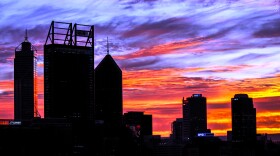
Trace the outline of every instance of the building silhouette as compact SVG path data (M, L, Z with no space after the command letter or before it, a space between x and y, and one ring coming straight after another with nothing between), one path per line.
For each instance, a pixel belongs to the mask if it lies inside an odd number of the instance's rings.
M231 99L232 119L232 141L240 142L255 141L256 139L256 110L253 105L253 99L249 98L247 94L235 94L233 99L232 97Z
M151 136L152 134L152 115L143 114L145 113L143 112L131 112L133 111L125 113L124 112L123 121L126 127L130 128L134 133L134 134L136 137L147 136Z
M103 58L103 59L97 66L95 69L95 93L96 97L95 102L95 117L96 123L104 126L105 127L113 130L120 127L122 124L123 107L122 86L122 71L109 53L109 49L107 55Z
M94 93L94 49L93 45L94 29L93 25L88 25L74 24L72 28L72 23L56 22L52 21L44 47L44 108L45 118L65 118L82 121L93 121Z
M205 133L209 131L208 129L207 131L207 113L206 102L206 98L201 95L203 94L193 94L192 96L185 99L183 98L182 102L183 112L183 140L186 141L195 137L199 134L197 133Z
M173 121L171 126L172 130L171 128L172 133L170 137L171 140L175 143L179 144L183 142L183 118L178 118L174 121Z
M37 108L37 100L36 69L36 65L37 61L36 50L28 40L27 33L27 29L25 39L15 50L14 67L14 120L20 121L33 119L35 117L33 116L38 117L39 115Z

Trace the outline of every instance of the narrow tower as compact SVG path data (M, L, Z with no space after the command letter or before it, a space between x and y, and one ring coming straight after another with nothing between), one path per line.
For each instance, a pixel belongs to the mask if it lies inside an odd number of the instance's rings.
M210 131L208 130L207 129L207 114L206 97L203 97L202 94L193 94L192 96L182 100L183 114L183 137L184 141L186 141L190 140L195 137L198 136L198 133L204 133Z
M255 141L256 139L256 108L254 108L253 103L253 99L249 98L247 94L236 94L235 93L234 98L231 99L232 119L232 141L243 142L251 141Z
M95 70L95 92L96 98L95 103L95 118L97 123L102 123L105 127L114 129L115 128L119 128L122 124L122 111L123 107L122 104L123 100L122 95L122 71L109 53L108 38L107 41L107 54L103 59L98 65Z
M28 40L27 31L26 29L25 40L15 49L14 68L14 120L21 121L30 120L34 118L35 117L40 117L37 107L37 90L36 79L37 75L36 70L36 60L37 62L36 54L36 50Z

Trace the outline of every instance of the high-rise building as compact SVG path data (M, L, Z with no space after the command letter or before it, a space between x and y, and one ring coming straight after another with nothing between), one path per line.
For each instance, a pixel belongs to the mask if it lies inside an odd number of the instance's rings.
M172 130L171 138L174 143L182 143L183 141L183 118L178 118L174 121L173 121L171 126Z
M145 113L143 112L127 112L129 113L124 113L124 121L123 121L126 127L130 128L134 133L134 135L138 137L146 135L147 136L151 136L152 134L152 115L143 114Z
M26 34L24 42L23 42L15 49L14 68L14 120L16 120L20 121L33 119L35 117L39 117L39 114L37 108L37 100L36 69L36 50L28 40L27 34L26 30Z
M256 110L253 105L253 99L249 98L247 94L236 94L235 93L234 98L231 98L232 118L232 141L242 142L243 141L255 141L256 139Z
M123 107L122 86L122 71L109 53L108 49L108 53L103 59L97 66L95 69L95 93L96 97L95 102L95 117L96 123L99 123L103 125L107 128L112 128L110 129L119 128L122 124Z
M94 101L94 49L93 45L94 37L94 27L91 25L74 24L72 28L72 23L56 22L52 21L44 47L44 106L45 118L66 118L81 121L93 121Z
M192 96L182 100L183 114L183 140L186 141L195 137L199 134L197 133L205 133L209 131L208 129L207 131L207 113L206 102L206 98L201 95L203 94L193 94Z

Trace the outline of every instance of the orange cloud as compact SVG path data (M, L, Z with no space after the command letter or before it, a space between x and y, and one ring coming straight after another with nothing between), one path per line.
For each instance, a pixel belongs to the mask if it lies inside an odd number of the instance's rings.
M195 93L202 93L207 99L208 128L210 128L215 135L226 135L226 131L231 129L231 116L230 99L237 93L246 93L253 98L254 105L257 109L257 133L279 133L280 121L280 109L279 76L273 77L253 79L235 80L231 80L208 78L207 79L198 77L185 77L180 74L191 72L205 70L202 68L176 69L170 68L169 69L155 70L147 70L133 71L123 70L123 80L124 112L131 111L143 111L147 114L153 114L153 133L168 137L171 132L171 123L178 118L182 117L181 101L183 96L185 97L190 96ZM5 81L0 81L0 91L8 94L0 98L0 118L13 118L13 80L7 80ZM42 117L44 116L43 97L44 88L43 87L43 76L39 76L38 80L39 106L38 104L39 111ZM243 67L232 67L233 70L237 69Z
M14 109L13 102L13 86L14 84L12 80L3 80L5 81L0 81L0 118L5 119L12 119L13 117L13 107Z
M0 119L2 118L7 119L5 118L13 119L14 117L14 93L13 95L14 88L14 84L13 80L3 80L5 81L0 81ZM42 96L44 91L43 87L44 79L43 81L43 76L38 76L37 78L38 96L39 94L38 104L38 108L39 112L42 117L44 116L44 110L43 112L44 107L43 102L43 98ZM6 95L1 95L1 94L5 94ZM2 92L4 93L1 93Z
M179 53L181 49L190 48L194 48L192 51L192 52L197 51L202 51L202 49L196 48L194 47L202 43L202 39L198 38L193 38L195 39L186 39L175 42L168 42L160 45L156 45L150 48L140 50L130 54L122 56L117 56L114 58L119 59L125 59L141 57L148 56L152 56L164 54Z
M123 70L124 106L125 111L135 110L136 111L146 111L153 107L153 111L147 111L153 115L153 129L155 134L160 134L167 137L171 132L171 123L177 118L182 117L181 102L183 96L190 96L195 93L201 93L207 98L208 108L208 127L217 135L226 135L227 130L231 130L231 107L230 109L231 98L238 93L245 93L252 97L257 111L258 132L263 132L267 129L267 132L279 132L274 126L279 127L278 117L272 117L276 114L280 112L280 107L275 98L275 97L280 96L279 89L279 77L237 80L227 80L223 79L219 80L210 78L206 79L197 77L185 77L181 76L181 73L203 70L202 68L184 69L171 69L153 70L149 70L131 71ZM269 103L276 108L275 113L264 113L263 110L267 109L267 107L260 107L263 102ZM233 71L243 67L232 67ZM273 127L268 125L272 123L273 123ZM270 117L269 118L264 116L264 114ZM272 127L272 129L268 129L268 127ZM269 122L263 122L263 120L267 121Z

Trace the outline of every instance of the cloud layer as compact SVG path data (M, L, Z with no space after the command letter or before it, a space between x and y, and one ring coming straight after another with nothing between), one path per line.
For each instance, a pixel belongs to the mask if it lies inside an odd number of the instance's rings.
M182 97L188 97L195 93L201 93L208 98L208 126L218 135L223 135L231 128L230 109L230 98L237 93L246 93L255 99L255 105L257 109L258 132L279 133L280 103L280 66L279 62L280 56L280 26L279 5L276 0L258 1L236 0L165 0L161 1L155 0L118 0L104 1L98 0L94 1L86 0L69 2L65 0L58 1L50 0L43 0L35 3L30 0L5 0L0 2L1 15L0 22L0 118L13 118L13 67L14 49L24 40L24 30L28 28L28 35L29 39L37 49L38 57L39 89L39 103L40 113L43 114L43 49L51 20L57 21L95 25L95 66L99 63L106 53L106 37L109 36L110 52L123 71L124 112L133 110L144 111L153 115L153 127L154 133L166 136L170 133L170 124L177 118L182 117L181 102Z

